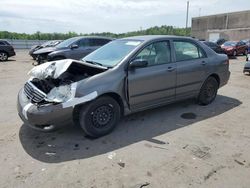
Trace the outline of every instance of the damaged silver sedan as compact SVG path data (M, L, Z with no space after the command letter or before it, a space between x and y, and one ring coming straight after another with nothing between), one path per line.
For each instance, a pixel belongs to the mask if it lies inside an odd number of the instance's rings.
M69 59L49 62L33 68L29 73L30 78L19 92L17 106L19 115L24 123L38 130L47 131L51 131L64 125L68 125L74 123L81 126L85 133L93 137L100 137L112 131L118 123L121 116L171 103L177 101L189 98L197 98L200 104L206 105L212 102L216 97L218 88L226 84L230 75L227 56L217 54L212 50L198 41L189 38L170 36L142 36L140 37L132 37L113 41L88 55L80 61L73 60Z

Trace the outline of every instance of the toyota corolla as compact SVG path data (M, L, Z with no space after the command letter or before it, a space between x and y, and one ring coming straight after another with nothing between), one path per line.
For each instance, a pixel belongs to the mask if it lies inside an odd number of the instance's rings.
M51 131L64 125L68 125L74 123L80 126L89 135L93 137L99 137L109 133L114 129L122 116L136 112L157 107L178 101L190 98L196 98L201 105L209 105L216 97L218 88L224 86L228 81L230 74L228 57L222 54L218 54L202 43L191 38L172 36L139 36L115 40L109 43L88 55L80 61L69 59L49 62L33 68L29 73L30 77L18 94L18 101L17 105L18 113L24 123L38 130L47 131Z

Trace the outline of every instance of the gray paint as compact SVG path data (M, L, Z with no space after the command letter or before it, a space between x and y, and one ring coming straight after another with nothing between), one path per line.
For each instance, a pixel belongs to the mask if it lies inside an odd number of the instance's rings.
M84 105L84 97L94 92L97 94L92 100L99 96L112 93L118 95L122 101L123 111L125 115L139 111L152 108L174 102L180 100L197 97L204 81L211 75L214 74L218 76L220 80L220 87L226 84L229 78L229 65L225 62L229 61L226 55L220 55L216 53L208 47L200 42L187 37L165 36L143 36L139 37L131 37L126 39L130 40L134 39L143 41L140 45L135 48L131 53L116 66L103 72L77 82L75 97L80 103L72 103L72 106L63 107L63 104L51 105L46 105L39 107L35 105L27 111L27 121L22 113L23 108L30 102L26 100L22 90L19 92L18 103L18 111L22 119L32 125L39 125L52 123L54 125L62 125L62 122L67 122L72 120L73 111L75 106L80 105ZM153 42L166 40L170 42L171 48L172 62L168 64L157 65L149 67L140 68L133 70L128 69L129 64L135 55L142 49ZM191 61L176 62L173 46L173 40L180 40L189 41L203 49L206 55L204 58ZM100 66L75 61L93 67L100 68ZM44 118L46 114L46 119Z

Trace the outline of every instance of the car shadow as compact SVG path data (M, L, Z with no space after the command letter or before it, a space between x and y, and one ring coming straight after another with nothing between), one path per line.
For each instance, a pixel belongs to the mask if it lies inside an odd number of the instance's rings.
M242 104L239 100L221 95L218 95L215 101L211 104L207 106L202 106L195 104L194 100L189 100L173 104L155 109L137 113L123 118L115 130L110 134L97 139L93 139L87 138L81 130L81 129L75 126L68 126L62 129L52 133L46 133L35 131L27 126L26 125L22 125L19 132L19 139L25 151L32 157L37 160L48 163L58 163L72 160L88 158L113 151L141 141L148 141L154 144L164 145L166 142L153 138L155 137L183 127L190 126L197 122L220 115ZM190 118L194 119L185 119L181 117Z

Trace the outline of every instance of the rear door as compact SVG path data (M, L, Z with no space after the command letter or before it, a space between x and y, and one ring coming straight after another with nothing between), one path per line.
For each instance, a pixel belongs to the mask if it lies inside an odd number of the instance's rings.
M209 62L203 49L197 45L197 44L190 40L174 40L173 43L174 43L175 53L175 58L177 67L176 94L176 100L180 99L187 98L194 96L199 92L201 85L206 77L206 70Z
M128 71L128 86L129 102L131 110L136 110L158 105L175 100L176 73L176 63L172 62L170 46L170 41L161 41L159 42L155 42L142 49L134 59L142 59L148 61L148 66L143 68L139 68Z

